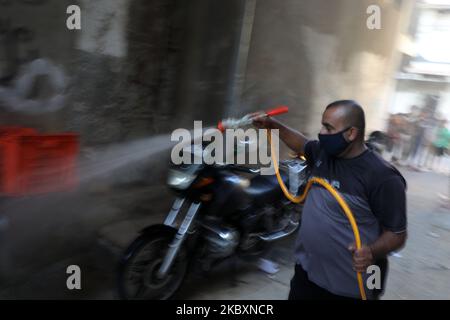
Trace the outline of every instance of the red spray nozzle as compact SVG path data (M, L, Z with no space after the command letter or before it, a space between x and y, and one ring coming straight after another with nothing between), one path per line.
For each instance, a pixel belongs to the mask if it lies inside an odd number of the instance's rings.
M225 130L225 126L224 128L223 123L221 120L218 124L217 128L222 132L226 131Z
M265 112L267 116L273 116L283 114L288 112L289 110L290 109L286 106L280 106L276 108Z

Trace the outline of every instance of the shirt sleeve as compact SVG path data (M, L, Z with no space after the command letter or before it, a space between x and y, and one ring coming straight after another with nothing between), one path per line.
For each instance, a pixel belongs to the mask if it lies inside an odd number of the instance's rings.
M318 140L310 140L306 142L304 148L304 154L307 160L307 163L311 166L314 164L317 158L320 147L319 142Z
M379 221L380 224L383 228L396 233L401 233L406 231L407 227L406 200L406 183L403 177L395 175L379 183L370 194L370 205L372 211Z

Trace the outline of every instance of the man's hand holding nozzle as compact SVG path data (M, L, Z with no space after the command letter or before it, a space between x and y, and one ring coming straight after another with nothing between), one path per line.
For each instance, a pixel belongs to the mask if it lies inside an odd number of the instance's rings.
M257 128L266 129L278 129L280 124L277 120L267 116L259 117L258 118L258 114L254 114L257 116L253 119L253 125L257 127Z

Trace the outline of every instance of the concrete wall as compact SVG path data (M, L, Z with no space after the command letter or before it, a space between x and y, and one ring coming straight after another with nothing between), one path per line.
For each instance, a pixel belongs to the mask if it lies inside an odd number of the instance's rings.
M152 114L158 113L158 105L163 103L161 99L171 100L171 96L161 97L159 88L166 83L168 87L173 79L165 79L164 75L172 66L170 46L175 47L179 44L170 43L172 35L172 26L176 27L177 17L172 16L178 13L175 0L158 1L154 2L121 0L105 1L71 1L44 0L40 1L2 1L0 16L0 41L6 45L1 47L0 68L3 88L9 89L14 87L14 80L20 77L20 68L37 58L46 59L62 70L68 81L64 94L66 98L55 111L35 114L26 109L16 112L18 107L0 103L0 124L13 124L34 126L44 131L53 132L71 130L81 133L83 145L94 145L120 141L157 132L163 127ZM66 9L69 4L78 4L81 8L82 29L73 31L66 29ZM46 79L37 79L44 88Z
M221 116L229 98L229 86L236 54L244 6L244 1L216 1L197 0L188 2L179 0L137 1L126 0L70 1L42 0L30 5L22 1L2 2L1 22L9 27L10 20L14 17L11 28L32 30L33 42L24 44L27 55L13 66L12 60L17 60L9 47L0 56L0 70L5 78L2 84L7 87L11 86L20 66L37 58L49 59L63 69L68 79L67 98L59 110L30 118L27 112L10 112L12 108L6 108L0 104L1 115L0 123L33 125L47 131L72 130L81 133L84 145L94 145L114 142L166 131L183 124L191 127L193 119L202 119L215 123ZM82 16L82 30L70 32L65 26L67 4L80 4Z
M133 157L133 152L143 152L142 168L137 169L135 163L120 170L109 171L100 178L90 180L73 193L3 200L0 204L8 228L0 231L0 277L23 278L33 270L92 247L102 226L119 221L166 212L170 194L164 187L169 152L150 155L146 149L160 148L161 138L156 146L151 139L139 148L126 149L127 142L169 132L178 126L193 127L193 119L203 119L211 124L221 118L229 97L229 82L240 30L243 6L241 1L173 0L123 0L73 1L47 0L25 1L0 1L0 39L5 45L0 47L0 96L15 94L15 81L28 72L20 69L36 59L44 59L64 74L66 85L61 93L64 97L53 111L18 109L17 104L0 101L0 125L17 125L34 127L43 132L73 131L80 134L82 149L80 160L90 159L93 152L100 148L125 143L121 153ZM78 4L81 8L81 30L71 31L66 28L66 9L69 4ZM53 91L48 86L48 78L38 77L33 94L22 98L35 102ZM17 34L22 38L12 42L11 37ZM103 170L101 162L96 167Z
M43 1L0 1L0 90L10 90L0 95L5 97L15 96L15 80L26 74L27 70L23 69L29 62L39 58L44 58L53 63L58 70L66 76L70 75L67 65L73 55L74 34L66 31L66 7L74 1L61 0L63 1L41 0ZM0 124L20 124L38 127L43 130L60 130L64 127L59 120L62 116L65 103L59 103L53 112L48 113L44 116L40 115L33 115L29 112L13 112L20 107L16 102L0 106ZM28 98L35 100L53 94L53 90L41 76L36 82L35 88Z
M176 97L175 109L178 117L185 120L180 123L189 128L193 128L193 120L202 120L207 124L215 124L226 113L226 109L230 101L231 82L235 68L236 55L239 48L239 39L245 5L245 1L235 0L225 1L215 0L193 0L186 9L188 18L186 33L184 54L180 66L180 79Z
M161 97L159 88L174 78L162 78L168 69L174 69L169 45L171 20L178 21L178 17L173 17L175 1L138 1L132 0L82 1L49 0L31 1L0 1L0 96L7 97L16 94L16 80L27 74L26 64L42 58L63 73L67 84L61 92L64 96L54 110L44 112L27 108L18 110L18 104L2 100L0 104L0 125L17 125L34 127L43 132L53 132L74 131L80 134L82 145L80 160L84 160L88 147L97 147L148 136L164 130L168 120L162 123L154 116L162 99L169 103L172 96ZM168 194L165 190L156 190L149 188L151 184L161 184L164 178L166 159L161 156L150 172L136 171L134 167L109 173L109 180L93 179L96 184L94 193L92 185L81 185L77 192L39 196L1 199L1 219L5 219L7 228L0 231L0 277L12 281L32 276L32 271L92 247L100 228L106 224L133 216L141 205L147 202L153 202L155 194L164 208L162 193ZM47 77L38 77L31 93L21 98L36 102L53 93ZM78 4L81 8L82 30L72 32L66 28L66 9L69 4ZM147 181L146 187L121 189L108 184L132 180Z
M285 119L292 125L314 136L320 129L320 118L325 106L333 100L350 98L358 100L366 110L369 131L383 125L382 116L385 111L394 72L397 66L395 57L397 40L402 15L408 15L408 12L402 12L398 1L358 1L346 0L328 1L324 0L286 1L265 0L257 2L256 13L249 58L246 82L243 97L246 109L258 109L281 103L291 106L291 114ZM382 26L381 30L370 30L366 27L367 7L373 4L380 5Z

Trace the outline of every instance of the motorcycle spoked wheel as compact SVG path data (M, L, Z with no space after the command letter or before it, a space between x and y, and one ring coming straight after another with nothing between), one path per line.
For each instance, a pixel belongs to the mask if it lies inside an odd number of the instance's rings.
M129 257L121 264L119 272L119 295L121 299L130 300L167 300L172 298L181 286L186 274L188 263L187 255L185 247L181 247L167 275L161 279L157 278L157 273L171 242L176 234L175 230L169 231L162 234L148 235L144 235L137 238L129 247L125 255Z

